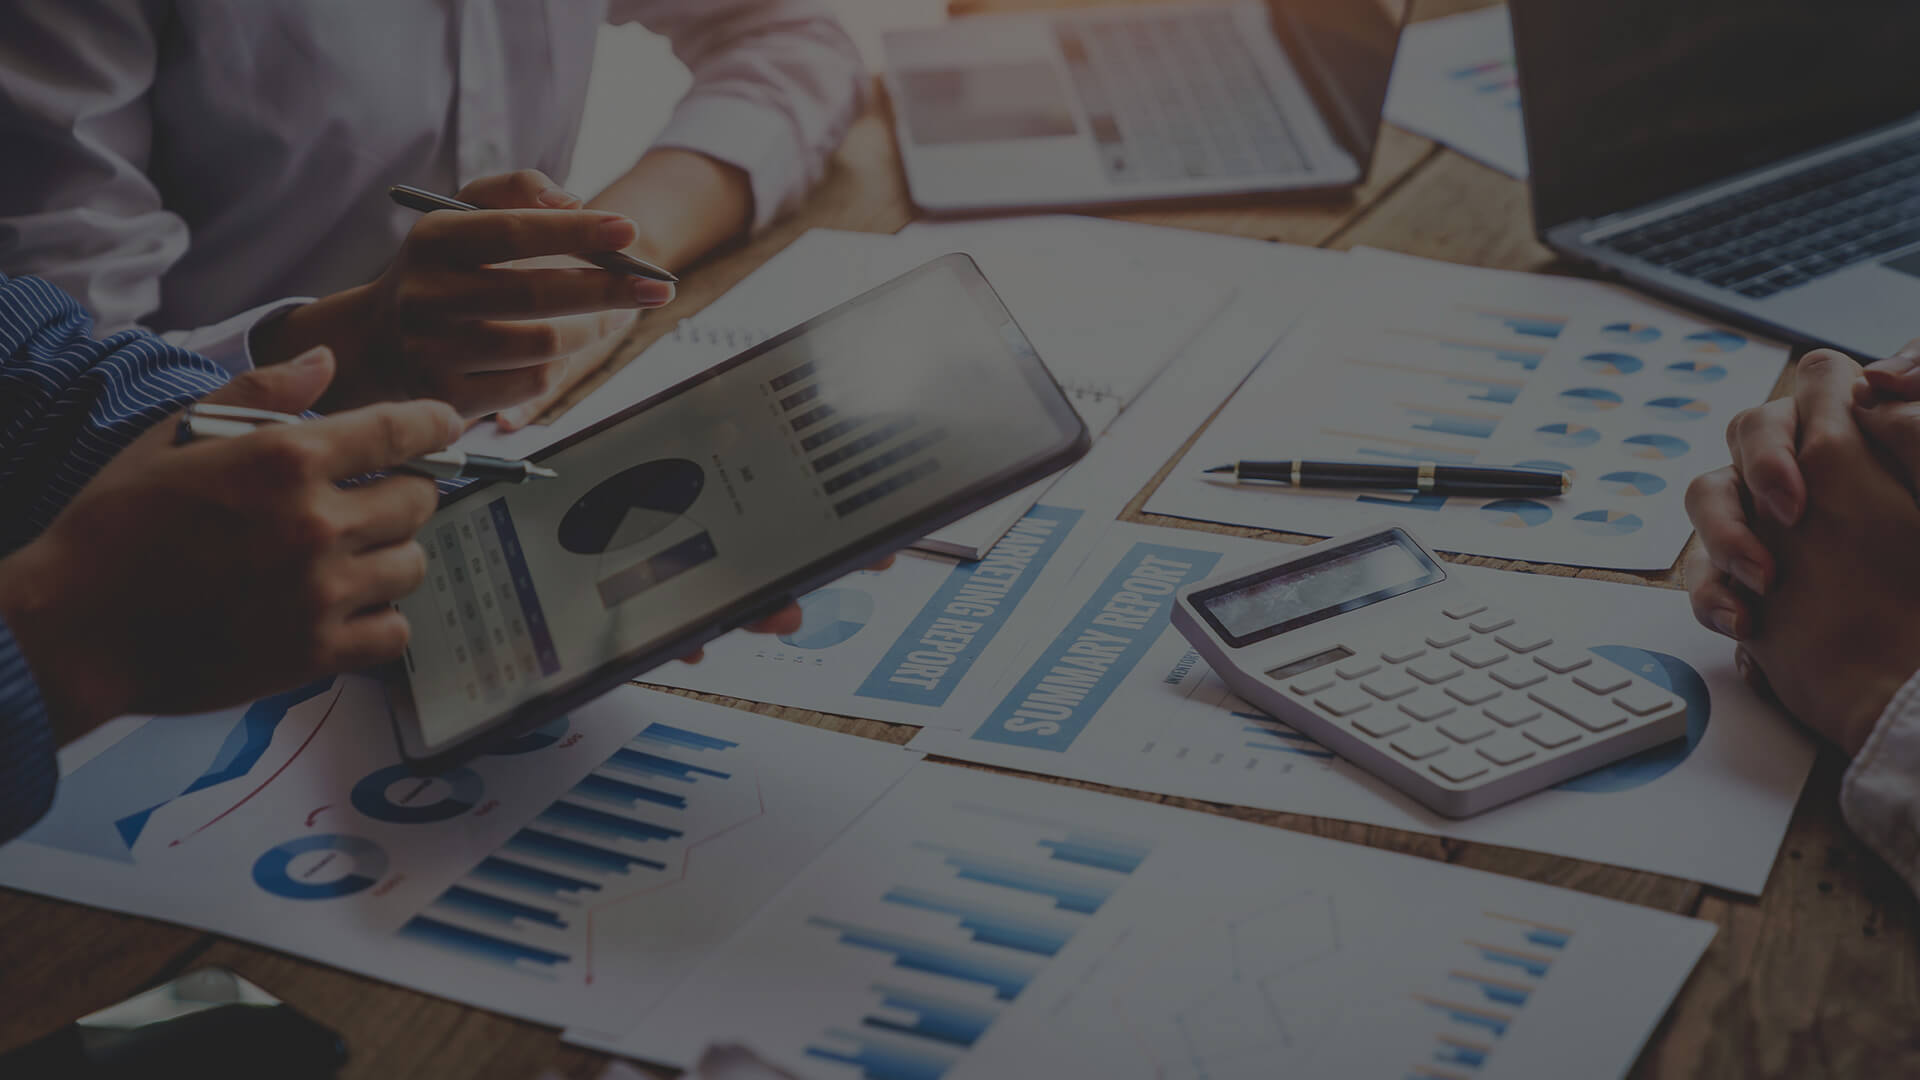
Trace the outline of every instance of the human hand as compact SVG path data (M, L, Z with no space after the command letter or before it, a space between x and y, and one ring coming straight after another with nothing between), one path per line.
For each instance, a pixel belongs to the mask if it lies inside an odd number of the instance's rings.
M339 359L339 374L320 404L326 410L422 397L444 399L468 417L492 413L545 393L565 369L564 358L602 341L610 329L598 315L664 305L675 295L672 285L568 263L550 266L508 265L545 256L618 251L636 242L638 227L623 215L579 209L579 200L554 186L544 174L529 170L477 180L458 193L463 201L492 208L476 212L436 211L419 218L384 274L374 281L300 307L254 330L254 355L267 363L326 344Z
M1844 355L1824 350L1806 356L1797 371L1794 407L1796 468L1804 480L1805 499L1791 526L1768 516L1755 519L1756 538L1772 559L1769 587L1754 605L1736 658L1744 675L1774 696L1799 719L1852 754L1861 748L1890 699L1920 666L1920 560L1920 511L1909 478L1920 457L1920 405L1888 402L1861 408L1853 400L1862 370Z
M426 479L396 475L344 490L335 481L377 471L451 444L463 427L453 410L438 402L375 405L307 424L265 427L244 437L174 446L175 423L163 422L113 459L34 542L0 562L0 611L15 634L63 741L123 712L185 713L235 705L331 673L356 669L398 658L408 639L408 624L391 602L410 593L424 578L425 554L413 538L437 507L436 487ZM247 373L206 400L298 413L320 398L335 370L331 356L321 349L293 362Z

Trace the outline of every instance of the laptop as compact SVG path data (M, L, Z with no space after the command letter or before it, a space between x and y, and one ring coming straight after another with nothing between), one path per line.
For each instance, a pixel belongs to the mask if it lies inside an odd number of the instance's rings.
M1920 4L1901 0L1510 0L1529 157L1536 228L1549 247L1642 288L1785 337L1840 348L1863 360L1884 358L1920 333L1920 79L1913 54L1920 43Z
M1346 189L1361 183L1370 167L1404 11L1375 0L1275 0L1237 3L1137 5L961 18L936 27L895 30L884 36L887 83L911 197L920 210L933 215L1109 206L1165 200Z

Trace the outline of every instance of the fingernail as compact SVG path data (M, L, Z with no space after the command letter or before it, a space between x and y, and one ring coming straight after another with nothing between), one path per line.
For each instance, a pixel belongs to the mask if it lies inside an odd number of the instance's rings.
M593 231L593 242L599 249L614 250L625 247L637 238L637 228L631 220L619 216L604 220Z
M1748 559L1735 559L1732 564L1731 571L1736 580L1756 595L1764 594L1766 587L1765 573L1758 564Z
M1874 362L1865 369L1890 375L1901 375L1920 365L1920 350L1904 349L1890 358Z
M1801 512L1800 500L1796 497L1785 493L1771 492L1762 497L1770 514L1781 524L1789 527L1797 523Z
M1736 670L1744 681L1752 682L1752 661L1744 650L1736 651L1735 658Z
M322 366L327 362L328 354L324 348L314 348L300 355L293 362L294 366L300 368L313 368Z
M1710 618L1716 630L1725 636L1738 640L1745 636L1745 619L1743 614L1734 608L1714 610Z
M651 307L662 306L672 301L675 295L674 287L670 284L643 279L634 279L632 286L634 297L641 305Z
M578 197L558 187L548 187L537 196L537 201L542 205L551 208L562 209L577 206L582 202Z

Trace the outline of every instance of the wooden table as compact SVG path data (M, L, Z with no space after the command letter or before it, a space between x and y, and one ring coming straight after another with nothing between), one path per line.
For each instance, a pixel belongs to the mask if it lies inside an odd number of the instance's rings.
M1835 801L1842 760L1823 754L1805 791L1766 891L1758 902L1679 879L1563 858L1331 820L1253 811L1120 791L1114 794L1169 803L1561 886L1713 921L1721 930L1632 1073L1636 1077L1890 1077L1920 1075L1920 972L1915 901L1901 882L1845 829ZM231 966L344 1034L353 1051L352 1078L431 1077L528 1080L545 1067L574 1078L596 1075L604 1058L562 1045L555 1032L215 936L0 890L0 1048L11 1047L181 971L209 963ZM1553 269L1553 256L1532 236L1525 185L1421 138L1388 128L1368 182L1350 199L1119 214L1128 220L1335 249L1366 245L1475 265L1533 271ZM710 302L809 227L893 232L911 217L882 101L856 125L825 184L798 215L693 273L675 310L683 317ZM707 696L722 703L895 743L909 740L911 728ZM1647 576L1531 565L1529 570L1679 587L1678 570ZM1481 6L1483 0L1417 0L1416 18ZM1067 6L1075 0L975 0L966 9ZM1131 503L1125 519L1195 529L1196 523L1139 513L1152 484ZM656 319L622 350L617 367L673 320ZM1243 535L1302 540L1242 529L1218 529Z

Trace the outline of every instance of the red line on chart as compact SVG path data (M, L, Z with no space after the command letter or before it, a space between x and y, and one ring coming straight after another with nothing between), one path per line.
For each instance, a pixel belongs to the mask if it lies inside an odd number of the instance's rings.
M176 846L204 831L239 809L268 786L296 760L310 744L330 717L345 689L344 678L325 712L306 738L287 760L258 786L225 811L185 836L170 843L169 847Z

